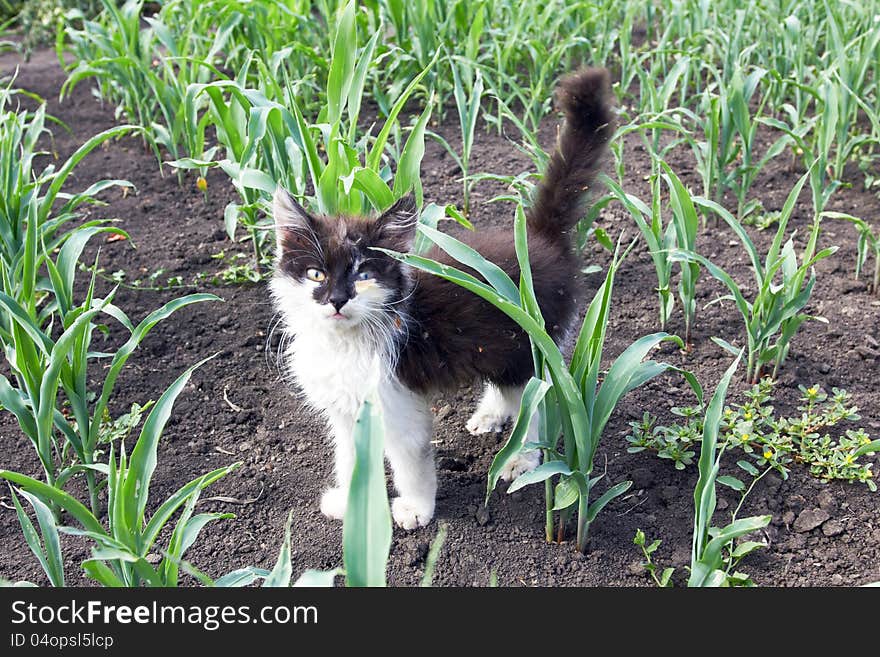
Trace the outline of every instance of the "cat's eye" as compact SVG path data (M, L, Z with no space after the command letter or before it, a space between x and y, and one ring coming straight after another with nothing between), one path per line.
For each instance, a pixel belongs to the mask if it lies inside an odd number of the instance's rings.
M359 271L356 276L356 280L360 281L364 281L372 279L373 275L368 271Z
M306 270L306 277L310 280L316 282L322 282L327 278L324 272L318 269L314 268L310 268Z

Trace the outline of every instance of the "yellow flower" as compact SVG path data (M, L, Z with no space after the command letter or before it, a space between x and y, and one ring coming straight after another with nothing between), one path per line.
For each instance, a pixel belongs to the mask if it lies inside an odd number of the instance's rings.
M744 417L744 419L749 420L753 417L752 416L751 412L745 412Z
M208 186L207 180L203 176L199 176L196 182L196 186L199 191L204 192L207 190Z
M807 394L812 396L817 394L818 393L818 389L816 387L812 387L807 389Z
M763 455L765 459L770 460L774 455L772 451L771 450L768 450L764 451Z
M748 433L744 433L746 434L742 434L740 438L742 442L748 442L749 438L750 437Z
M867 470L865 474L866 477L869 478L873 478L874 476L874 474L872 470Z

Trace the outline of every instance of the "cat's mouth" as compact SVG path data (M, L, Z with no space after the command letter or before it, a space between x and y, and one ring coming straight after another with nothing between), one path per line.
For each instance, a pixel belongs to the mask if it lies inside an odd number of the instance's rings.
M335 320L346 320L350 318L349 316L337 311L337 312L329 316L330 319Z

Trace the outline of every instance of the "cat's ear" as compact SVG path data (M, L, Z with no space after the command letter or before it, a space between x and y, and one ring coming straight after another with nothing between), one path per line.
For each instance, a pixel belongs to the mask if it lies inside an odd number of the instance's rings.
M283 246L285 236L291 235L295 236L300 235L308 239L313 233L313 224L314 220L304 208L282 187L278 186L273 197L273 216L275 224L277 241L279 253Z
M376 219L377 242L393 246L396 250L407 251L411 247L415 237L418 220L418 213L415 201L411 194L407 194L394 203L391 207Z

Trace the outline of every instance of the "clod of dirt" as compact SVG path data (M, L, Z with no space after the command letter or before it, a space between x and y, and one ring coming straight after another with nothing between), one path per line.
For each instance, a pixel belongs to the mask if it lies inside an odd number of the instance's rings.
M872 360L877 359L880 355L880 351L878 351L869 347L859 345L856 349L857 353L865 360Z
M793 494L788 496L785 501L786 506L795 514L799 513L804 507L806 502L805 498L801 495L797 494Z
M453 409L452 409L451 405L447 404L440 408L437 413L436 418L438 422L442 421L448 417L452 413Z
M782 483L782 479L778 476L772 473L769 474L764 477L764 484L767 490L771 492L775 492L781 487Z
M820 526L830 518L830 514L826 511L822 509L813 509L802 511L795 521L793 527L794 531L800 533L806 533Z
M838 509L838 503L833 493L829 490L825 489L818 494L817 499L820 508L833 514Z
M842 521L835 519L831 519L822 524L822 533L827 537L832 537L841 534L845 531L845 527Z
M429 552L430 545L426 542L419 542L409 554L409 562L408 560L409 567L414 568L419 566L424 563Z
M633 481L634 488L639 489L649 488L653 483L655 479L655 473L653 469L645 467L640 467L632 470L629 479Z
M671 505L679 503L681 499L680 489L676 486L670 485L662 488L660 492L661 499L668 505Z
M632 562L628 565L627 569L630 575L635 576L644 576L647 572L644 568L641 562Z

